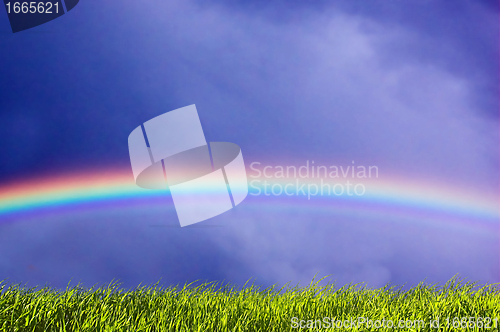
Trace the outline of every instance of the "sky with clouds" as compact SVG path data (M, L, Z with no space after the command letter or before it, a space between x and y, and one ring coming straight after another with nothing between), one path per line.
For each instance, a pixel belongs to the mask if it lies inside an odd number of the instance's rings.
M64 287L70 279L90 284L118 279L128 286L162 280L165 284L190 282L196 279L223 280L242 284L251 277L263 285L290 282L308 283L314 275L327 276L338 283L361 282L377 287L390 283L444 282L456 274L480 282L500 282L500 259L498 210L499 184L499 88L498 3L493 1L340 1L230 1L202 2L116 1L102 2L82 0L71 12L41 26L13 34L6 14L0 16L0 137L1 143L0 185L64 174L130 168L127 137L136 126L162 113L195 103L208 141L230 141L240 145L247 168L255 160L263 165L304 165L307 160L327 165L378 165L381 182L385 179L468 193L477 200L495 200L496 218L487 222L479 219L458 220L451 216L423 217L409 210L396 213L371 213L345 208L334 198L321 198L314 202L286 197L249 196L240 206L197 227L180 228L170 199L139 207L129 204L90 206L69 210L0 217L0 279Z

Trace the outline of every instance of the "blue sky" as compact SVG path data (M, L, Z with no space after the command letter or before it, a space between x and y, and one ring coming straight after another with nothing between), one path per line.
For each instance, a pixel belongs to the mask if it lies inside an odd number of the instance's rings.
M196 103L207 140L235 142L241 147L245 162L303 165L307 159L334 165L350 163L379 165L381 176L419 181L498 198L499 178L498 51L498 2L489 1L315 1L231 1L205 2L111 1L104 3L82 0L71 12L41 26L12 35L6 13L0 16L0 132L1 147L0 184L76 171L130 167L126 137L139 124L165 112ZM169 204L144 210L94 209L71 213L11 218L0 223L0 278L62 287L72 278L89 284L119 279L129 286L161 279L167 284L202 279L235 281L240 284L252 276L263 284L306 281L318 272L342 283L366 281L372 287L392 283L444 282L456 273L481 282L499 282L499 233L488 228L456 226L435 221L415 220L415 216L372 216L319 210L305 203L296 211L293 201L250 198L240 206L212 222L222 227L191 229L157 228L148 226L164 222L176 224L176 215Z

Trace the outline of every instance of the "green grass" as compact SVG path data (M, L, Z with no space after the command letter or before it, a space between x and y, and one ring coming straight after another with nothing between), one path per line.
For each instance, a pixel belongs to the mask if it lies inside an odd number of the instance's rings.
M250 284L240 289L227 285L207 283L197 286L190 284L183 287L161 288L158 284L127 291L120 289L118 283L112 283L105 287L87 289L77 286L61 291L49 288L38 289L0 283L0 331L185 331L378 331L498 331L500 312L500 288L496 285L480 286L454 278L442 286L421 284L405 291L400 288L386 286L380 289L370 289L360 285L354 285L337 288L330 284L321 287L320 281L313 281L308 287L273 287L263 290ZM326 322L352 320L352 328L327 328ZM400 321L422 321L420 327L408 328L396 328ZM301 318L303 326L307 326L307 320L322 320L322 329L316 321L316 328L292 328L300 323ZM440 328L431 328L429 324L440 316ZM365 317L365 323L356 325L358 317ZM390 320L395 327L390 328ZM373 326L367 325L370 319ZM484 327L489 321L489 328ZM378 324L385 324L377 329Z

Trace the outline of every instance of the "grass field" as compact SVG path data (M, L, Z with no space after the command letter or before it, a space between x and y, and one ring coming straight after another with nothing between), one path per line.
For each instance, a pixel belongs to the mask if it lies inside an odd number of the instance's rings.
M337 288L330 284L321 286L319 281L314 281L307 287L272 287L264 290L249 284L240 289L231 286L212 283L165 288L155 285L127 291L120 289L116 282L103 287L87 289L77 286L62 291L46 288L33 290L1 282L0 309L0 331L10 331L302 331L499 331L500 307L500 288L496 285L480 286L454 278L442 286L421 284L408 290L389 286L379 289L371 289L357 285Z

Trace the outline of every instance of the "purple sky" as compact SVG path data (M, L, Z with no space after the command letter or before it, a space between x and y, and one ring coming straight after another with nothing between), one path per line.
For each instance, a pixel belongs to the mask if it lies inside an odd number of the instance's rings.
M82 0L70 13L41 26L12 35L6 14L0 16L0 135L1 145L0 184L29 177L110 167L129 168L127 136L137 125L162 113L194 103L198 109L207 140L238 143L248 168L250 162L303 165L307 159L334 165L351 163L379 166L382 179L399 177L499 197L498 3L490 1L362 1L317 2L281 1L220 1L209 4L203 2L113 1L102 3ZM437 221L418 220L413 216L368 216L331 211L318 213L313 205L299 204L285 198L264 200L249 197L239 207L208 222L222 227L182 229L149 226L166 222L175 226L177 218L169 204L142 208L85 209L71 213L0 219L0 279L64 287L71 278L90 284L119 278L127 287L143 282L181 283L198 279L223 280L241 283L252 277L262 284L309 281L315 273L329 275L340 283L365 282L374 287L390 283L444 282L455 274L482 282L499 282L499 236L498 227L463 226Z

